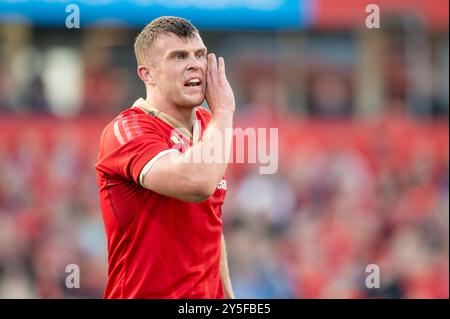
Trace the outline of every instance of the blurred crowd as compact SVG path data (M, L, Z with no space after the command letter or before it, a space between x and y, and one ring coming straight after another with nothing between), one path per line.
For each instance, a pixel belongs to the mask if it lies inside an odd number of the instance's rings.
M335 123L287 118L280 124L280 159L277 174L261 176L255 164L233 164L228 171L228 191L223 213L225 236L227 240L232 280L237 297L244 298L361 298L368 297L417 298L448 297L449 206L448 169L448 124L433 126L410 120L388 120L375 124L347 121ZM2 126L0 152L0 296L4 298L97 298L102 296L107 270L105 237L98 202L94 166L97 148L97 138L103 123L79 120L69 124L45 118L33 124L24 119L0 120ZM379 289L365 288L366 267L371 264L379 265L382 283ZM66 288L66 266L74 263L80 267L80 289ZM237 118L244 128L251 123L242 116Z
M280 166L277 175L259 175L258 171L250 168L236 174L236 180L230 184L229 198L224 215L231 260L231 271L237 295L246 298L448 298L449 276L449 256L448 124L443 124L434 134L426 133L430 128L413 122L390 118L379 122L369 129L371 123L340 122L336 124L312 121L295 123L303 128L292 128L293 136L280 151ZM380 289L366 288L367 266L374 264L379 267L381 275ZM358 146L357 133L363 136L364 141Z
M449 279L448 32L429 37L430 47L414 50L416 57L407 57L397 33L356 41L340 34L282 35L274 47L272 36L204 34L205 41L228 58L227 68L237 99L236 127L277 127L279 131L279 166L275 175L260 175L256 165L232 164L227 173L228 190L223 211L224 229L234 290L237 298L449 298ZM82 46L78 43L58 44L58 30L47 37L34 30L27 45L0 43L0 298L101 298L107 274L107 253L94 167L100 132L106 123L143 94L143 87L135 75L131 32L124 30L105 33L101 30L92 30ZM366 288L366 266L374 264L380 268L380 288ZM71 263L80 267L80 288L66 288L67 268ZM17 39L17 30L5 30L6 38Z
M0 255L0 298L51 298L76 297L101 297L107 269L106 260L106 244L98 201L94 163L96 151L92 132L84 125L78 125L74 130L66 123L49 123L42 119L33 125L27 119L20 121L0 121L2 127L0 153ZM81 284L79 289L66 289L66 279L69 274L65 268L71 264L79 265L81 276Z

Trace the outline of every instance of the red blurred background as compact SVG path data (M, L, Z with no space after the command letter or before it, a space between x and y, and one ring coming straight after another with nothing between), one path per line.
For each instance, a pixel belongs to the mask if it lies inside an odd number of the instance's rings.
M223 216L233 284L237 298L449 298L449 205L448 182L449 165L448 84L448 1L378 1L382 16L380 29L367 29L364 24L366 1L310 1L309 24L299 29L201 29L206 46L226 58L228 74L237 98L236 127L279 128L279 166L275 175L260 175L257 164L232 164L228 172L228 190ZM106 123L146 92L136 75L132 46L138 26L94 25L77 29L0 20L0 298L100 298L107 278L106 245L98 201L94 167L100 133ZM81 288L71 290L65 286L67 264L78 264L81 270ZM381 287L375 290L364 286L368 264L378 264L381 274Z

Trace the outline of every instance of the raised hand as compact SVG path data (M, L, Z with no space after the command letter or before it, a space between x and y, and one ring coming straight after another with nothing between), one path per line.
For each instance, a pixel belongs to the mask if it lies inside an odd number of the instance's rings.
M206 92L205 97L213 115L218 112L234 112L235 108L235 101L232 89L226 77L224 60L221 56L217 61L216 54L212 53L207 56L208 62Z

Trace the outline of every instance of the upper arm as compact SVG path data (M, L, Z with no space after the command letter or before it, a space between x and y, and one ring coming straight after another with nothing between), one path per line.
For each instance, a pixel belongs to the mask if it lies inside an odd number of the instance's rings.
M95 167L104 174L111 176L119 176L128 180L132 180L136 183L142 185L142 172L148 171L151 167L152 163L156 162L158 158L169 152L179 152L172 148L164 134L155 124L147 119L136 116L128 116L126 117L119 117L112 122L105 130L101 139L99 157Z
M112 176L120 176L126 179L131 180L143 187L163 195L187 201L197 202L207 199L211 193L211 189L207 173L201 164L183 163L183 154L172 147L171 143L159 129L150 121L136 117L130 117L119 118L112 122L102 138L101 155L96 164L97 169L102 173Z

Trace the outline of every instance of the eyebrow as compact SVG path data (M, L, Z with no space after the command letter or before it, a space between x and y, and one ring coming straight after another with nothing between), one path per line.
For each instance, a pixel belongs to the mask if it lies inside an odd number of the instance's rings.
M189 54L189 52L188 50L176 49L178 50L174 50L170 52L169 52L167 56L170 57L177 56L175 55L181 54L185 54L185 55ZM202 48L195 49L194 52L197 53L201 52L206 54L207 53L207 49L206 47L202 47Z

